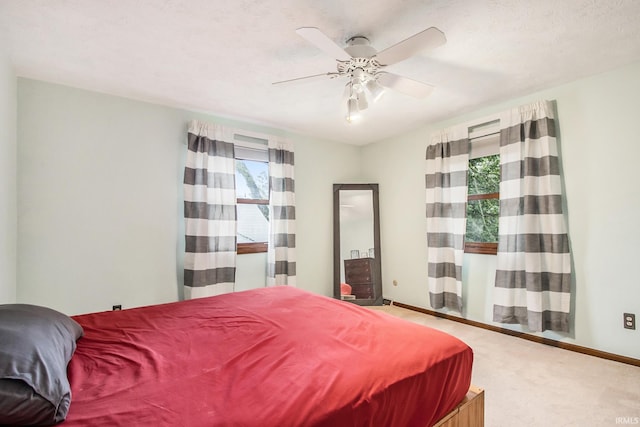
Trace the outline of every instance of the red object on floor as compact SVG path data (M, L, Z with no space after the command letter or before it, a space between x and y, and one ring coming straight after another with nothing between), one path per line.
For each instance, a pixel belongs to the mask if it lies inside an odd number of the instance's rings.
M351 295L352 288L349 284L345 283L341 283L341 295Z

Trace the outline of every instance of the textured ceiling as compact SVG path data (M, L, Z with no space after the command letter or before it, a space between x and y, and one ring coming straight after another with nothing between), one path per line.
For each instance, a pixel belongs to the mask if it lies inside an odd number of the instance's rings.
M421 125L640 60L640 1L634 0L322 0L0 0L0 23L17 75L244 120L333 140L355 144L364 144L411 130ZM433 25L446 33L447 43L434 51L423 53L388 67L388 71L433 84L436 88L428 98L419 100L390 90L378 103L371 105L360 122L350 125L344 120L343 80L324 80L274 87L271 82L335 71L335 61L295 33L302 26L316 26L339 44L355 35L365 35L379 51Z

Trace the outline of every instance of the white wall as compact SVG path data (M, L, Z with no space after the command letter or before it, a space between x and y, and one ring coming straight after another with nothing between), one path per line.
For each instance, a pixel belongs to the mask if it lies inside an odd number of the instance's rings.
M18 79L18 278L17 301L46 305L70 314L110 309L114 303L129 307L172 301L179 299L182 282L182 259L184 247L182 205L182 187L187 121L193 118L219 122L249 130L284 135L295 141L297 215L298 287L326 295L332 294L332 231L331 212L332 183L347 180L359 174L359 150L354 146L315 140L273 129L27 79ZM238 256L238 290L264 285L266 259L264 254Z
M298 271L297 286L310 291L328 296L333 296L333 183L354 183L361 174L360 148L352 145L325 142L321 141L304 140L304 144L297 143L295 152L296 196L296 224L297 267Z
M0 33L0 304L16 302L16 260L17 238L17 203L16 164L17 158L16 149L16 78L12 69L4 44L5 39Z
M544 336L630 357L640 358L640 330L623 330L622 313L628 311L640 316L640 289L636 266L639 258L640 227L637 220L640 209L640 193L638 189L638 162L640 158L640 140L638 126L638 100L640 96L640 62L620 69L515 99L469 114L426 126L416 131L365 147L363 154L364 175L371 181L380 183L383 290L386 298L425 308L429 307L427 286L424 169L425 151L433 131L471 120L483 118L506 109L540 99L557 100L560 151L564 172L570 237L573 254L575 281L574 303L575 315L573 331L568 337L548 332ZM463 272L466 318L492 324L492 293L495 268L495 256L467 255ZM399 283L397 287L391 284L395 278Z
M433 131L540 99L556 99L575 275L575 332L566 337L547 332L545 336L640 359L640 332L622 329L622 312L640 313L640 289L634 269L640 232L636 218L639 210L636 164L640 154L636 125L640 87L640 63L621 69L512 100L362 148L304 137L265 127L24 79L18 79L18 216L17 301L45 304L71 314L106 309L119 302L126 307L177 300L182 278L182 171L187 120L194 118L218 121L251 130L281 134L294 139L296 146L297 247L298 287L328 296L332 293L332 184L340 182L379 182L380 192L383 289L385 298L427 308L424 178L424 153ZM495 257L469 254L463 273L466 317L491 324L492 294ZM0 123L9 133L0 146L3 184L2 206L11 212L0 221L0 230L10 236L2 242L11 246L11 230L15 228L15 187L10 182L15 179L15 142L11 131L15 102L9 97L8 105L1 104ZM254 287L264 279L264 254L239 256L238 265L238 290ZM10 300L13 294L15 253L2 248L2 295ZM15 82L6 62L0 62L0 87L15 91Z

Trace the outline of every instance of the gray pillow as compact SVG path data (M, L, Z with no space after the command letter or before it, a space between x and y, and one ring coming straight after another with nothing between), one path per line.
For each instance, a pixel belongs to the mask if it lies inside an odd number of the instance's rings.
M67 374L67 366L76 348L76 340L84 334L81 326L71 318L54 310L44 307L22 304L0 305L0 424L21 425L51 425L65 420L71 400L71 392Z

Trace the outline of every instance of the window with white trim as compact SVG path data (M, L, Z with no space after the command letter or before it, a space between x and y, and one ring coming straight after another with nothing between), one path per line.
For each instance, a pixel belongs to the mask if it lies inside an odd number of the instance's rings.
M269 224L269 173L267 141L262 139L236 134L234 138L235 149L237 214L237 253L241 254L267 252Z
M468 176L467 225L465 236L465 253L497 254L499 213L500 202L499 197L500 173L499 142L499 120L497 120L469 128L470 149Z

